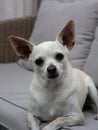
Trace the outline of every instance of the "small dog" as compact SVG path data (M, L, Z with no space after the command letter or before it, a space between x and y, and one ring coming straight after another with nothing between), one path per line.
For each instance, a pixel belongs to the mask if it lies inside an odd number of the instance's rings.
M32 61L34 71L33 80L31 86L31 101L30 108L27 115L27 119L30 127L33 130L40 130L39 119L43 121L51 121L48 125L43 128L43 130L56 130L62 128L66 128L66 126L68 126L83 125L84 121L84 115L82 111L87 95L89 95L93 102L95 106L97 111L96 112L95 119L98 119L98 97L97 90L90 76L89 76L81 70L73 68L72 67L69 62L67 56L70 50L74 47L75 41L75 22L71 19L62 30L58 34L55 41L48 41L38 44L40 45L35 45L32 43L22 38L21 38L14 36L10 36L9 38L12 46L19 57L25 60L30 60L31 63Z

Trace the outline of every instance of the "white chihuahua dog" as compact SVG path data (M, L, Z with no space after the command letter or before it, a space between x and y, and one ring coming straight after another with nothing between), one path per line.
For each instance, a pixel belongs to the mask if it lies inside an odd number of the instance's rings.
M75 41L75 24L73 20L70 20L62 30L58 34L55 41L48 41L38 44L40 45L35 45L32 43L22 38L21 38L14 36L10 36L9 38L12 45L15 51L21 59L28 59L32 62L34 71L33 80L31 86L31 102L27 117L29 125L32 130L40 130L40 127L38 119L36 117L43 121L51 121L48 125L43 128L43 130L56 130L62 128L66 128L66 126L83 125L84 121L84 115L83 112L81 112L88 94L90 96L95 106L97 111L96 112L95 119L98 119L98 97L97 90L90 76L89 76L81 70L72 68L72 67L69 62L67 56L69 51L74 47Z

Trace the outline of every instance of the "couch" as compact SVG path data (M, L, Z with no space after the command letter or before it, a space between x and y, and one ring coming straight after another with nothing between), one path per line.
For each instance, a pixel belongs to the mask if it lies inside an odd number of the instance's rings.
M0 22L0 130L29 130L26 120L26 115L29 104L30 95L29 92L29 88L33 74L33 68L31 64L27 60L27 62L20 60L18 58L11 47L8 40L8 36L13 34L33 41L36 45L46 40L54 40L56 35L63 25L64 26L69 19L74 19L76 23L76 45L69 55L69 59L73 67L76 67L84 71L90 75L94 80L96 87L98 87L98 65L97 67L98 61L98 0L89 1L91 0L81 0L83 1L77 0L42 0L40 8L36 19L34 16L3 21ZM98 121L93 119L94 115L93 110L89 109L84 111L85 117L86 117L84 126L79 126L68 128L74 130L98 130ZM41 123L41 129L45 124L46 123Z
M28 129L27 125L24 123L26 123L25 118L28 104L29 100L29 89L30 81L32 77L32 72L28 72L27 70L20 68L17 62L18 58L17 56L10 45L8 40L8 36L12 34L16 35L29 39L31 33L34 25L35 17L31 16L29 16L27 17L21 18L3 21L0 22L0 126L0 130L6 130L6 128L10 130L18 129L22 130L23 129ZM18 101L17 103L15 102Z

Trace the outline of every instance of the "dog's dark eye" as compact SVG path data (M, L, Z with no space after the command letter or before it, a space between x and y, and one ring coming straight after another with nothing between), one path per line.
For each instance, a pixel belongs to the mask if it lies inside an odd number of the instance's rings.
M62 53L57 53L56 55L56 59L60 61L63 60L64 56Z
M36 65L41 66L43 64L44 60L41 58L39 58L35 60Z

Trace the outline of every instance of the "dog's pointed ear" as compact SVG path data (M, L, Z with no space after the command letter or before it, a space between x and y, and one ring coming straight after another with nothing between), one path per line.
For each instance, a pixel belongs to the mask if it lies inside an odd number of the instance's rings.
M74 47L75 41L75 22L72 20L70 20L66 25L58 34L56 38L57 40L65 46L66 44L66 48L67 47L69 51Z
M30 41L29 43L29 41L19 37L15 36L9 36L9 40L14 50L19 57L23 59L28 59L30 54L31 54L33 46L33 43L32 45Z

